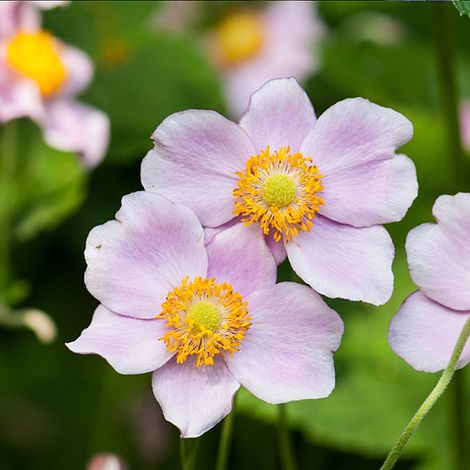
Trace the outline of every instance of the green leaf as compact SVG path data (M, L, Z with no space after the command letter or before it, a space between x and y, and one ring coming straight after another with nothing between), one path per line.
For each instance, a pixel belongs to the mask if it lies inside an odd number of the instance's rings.
M453 0L452 2L457 9L459 11L460 15L466 15L470 16L470 1L468 0Z

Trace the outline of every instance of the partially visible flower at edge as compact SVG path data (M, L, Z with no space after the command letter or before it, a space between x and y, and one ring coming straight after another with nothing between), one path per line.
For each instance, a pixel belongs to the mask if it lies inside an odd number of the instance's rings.
M333 352L338 348L343 331L343 322L310 287L289 282L276 284L276 266L270 251L253 229L241 236L242 225L236 224L228 230L211 230L208 237L192 210L155 194L140 192L125 196L115 220L94 228L88 237L85 255L88 267L85 276L86 287L102 303L95 312L91 323L74 342L67 345L75 353L102 355L120 374L153 373L153 390L166 419L178 427L183 437L197 437L215 425L231 411L233 396L241 385L261 399L270 403L327 397L335 387Z
M393 273L391 268L394 255L393 243L383 224L401 220L416 197L418 189L415 166L407 156L395 153L396 149L408 142L413 134L413 126L401 113L374 104L363 98L346 99L332 106L317 119L309 98L294 79L271 80L252 95L248 109L237 124L212 111L189 110L173 114L163 121L152 136L155 146L143 160L141 172L142 183L145 189L191 207L206 228L239 222L254 224L260 237L264 236L278 262L282 262L287 255L294 271L318 293L334 298L338 297L381 305L389 299L393 290Z
M226 96L232 115L237 117L247 107L250 95L270 79L292 77L301 81L319 68L319 58L316 50L319 40L325 35L325 27L317 15L315 2L301 1L276 1L264 4L260 9L254 8L234 9L207 37L207 49L210 56L222 73Z
M422 224L409 232L406 243L407 256L411 277L420 289L406 299L391 322L389 332L389 342L392 350L418 371L435 372L446 368L458 338L470 313L470 193L459 193L453 196L447 195L440 196L436 201L433 208L433 214L437 222ZM464 348L458 363L458 369L470 363L470 342Z
M67 45L40 28L40 17L34 4L43 2L0 2L0 78L0 123L23 117L31 117L43 130L44 138L48 144L60 150L74 152L80 155L84 165L88 167L96 166L104 157L109 139L109 120L106 114L88 105L83 104L75 100L74 96L86 88L92 79L93 67L91 60L81 51L71 46Z

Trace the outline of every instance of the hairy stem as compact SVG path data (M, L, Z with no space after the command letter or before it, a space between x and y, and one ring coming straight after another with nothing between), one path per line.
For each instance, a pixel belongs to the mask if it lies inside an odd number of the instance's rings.
M392 469L402 453L412 435L421 422L444 392L449 384L456 370L458 362L468 338L470 334L470 315L469 315L461 331L447 367L444 371L435 387L428 396L407 425L396 443L390 452L380 470L388 470Z

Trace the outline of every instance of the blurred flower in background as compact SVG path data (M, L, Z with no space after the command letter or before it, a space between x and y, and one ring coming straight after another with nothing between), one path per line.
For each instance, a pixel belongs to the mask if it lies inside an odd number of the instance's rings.
M470 153L470 100L466 100L461 103L460 110L460 127L462 142L462 144L465 150Z
M277 78L293 77L301 81L318 68L319 62L314 46L324 35L325 29L316 12L315 2L289 1L267 3L261 9L249 8L246 4L230 12L214 27L207 40L207 47L210 56L222 73L226 90L226 95L231 113L238 116L247 107L250 95L270 79Z
M105 155L109 138L109 119L104 113L90 106L77 102L74 97L89 85L93 72L93 65L88 56L78 49L63 43L48 32L41 29L41 21L37 8L49 8L65 2L0 2L0 9L0 107L0 122L5 122L22 117L30 117L42 128L46 142L56 149L78 153L86 167L96 166Z
M87 466L86 470L127 470L128 468L124 461L121 458L114 454L108 453L99 453L92 458Z

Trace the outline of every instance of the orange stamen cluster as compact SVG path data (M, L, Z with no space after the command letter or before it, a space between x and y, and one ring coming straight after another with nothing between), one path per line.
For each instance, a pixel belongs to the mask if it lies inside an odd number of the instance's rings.
M176 363L183 363L191 356L196 356L196 366L209 365L214 365L214 356L227 352L231 354L239 350L240 344L251 324L251 318L248 314L247 303L239 293L235 291L231 285L227 283L218 284L215 279L197 277L191 283L186 277L180 286L168 293L166 300L162 305L162 312L156 317L167 321L166 326L170 328L162 338L169 352L176 352Z
M317 166L313 165L312 159L304 156L300 153L290 153L290 147L283 147L272 154L268 147L258 155L251 156L246 163L246 170L237 173L238 178L237 187L233 192L235 199L234 215L241 216L243 222L248 225L256 222L260 224L264 234L268 235L271 231L275 240L279 241L283 238L287 243L301 231L310 231L315 213L319 211L320 207L324 202L320 194L324 188L321 183L322 177Z

